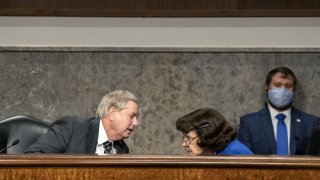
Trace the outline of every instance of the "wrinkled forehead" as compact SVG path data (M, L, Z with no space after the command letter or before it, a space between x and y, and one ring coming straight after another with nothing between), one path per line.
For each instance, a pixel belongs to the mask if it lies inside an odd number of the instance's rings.
M137 102L132 100L128 100L127 102L124 102L122 110L123 109L134 108L132 107L136 108L134 107L138 108L139 106Z
M289 81L293 84L294 79L292 75L288 74L283 74L285 73L277 72L279 73L275 73L272 77L271 81L275 81L279 80L284 79Z
M195 130L191 130L183 135L185 135L185 136L189 137L193 137L197 136L197 134Z
M137 102L133 101L131 101L131 100L127 102L122 109L122 110L126 110L130 112L135 113L138 115L139 113L139 104Z

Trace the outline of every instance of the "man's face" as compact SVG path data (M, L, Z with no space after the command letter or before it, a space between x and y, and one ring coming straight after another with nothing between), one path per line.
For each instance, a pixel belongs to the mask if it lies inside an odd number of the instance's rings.
M266 90L270 90L274 88L279 88L284 87L290 90L294 91L294 82L293 77L289 75L285 76L283 75L285 74L280 73L276 73L272 78L270 83L267 87L266 85Z
M114 113L114 118L111 125L114 130L119 138L121 139L126 138L128 138L133 130L138 124L138 104L132 101L128 101L125 106L125 108L117 110Z

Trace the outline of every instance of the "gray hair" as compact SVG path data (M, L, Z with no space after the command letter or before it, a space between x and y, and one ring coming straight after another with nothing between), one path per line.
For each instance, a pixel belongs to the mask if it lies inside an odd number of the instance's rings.
M103 97L102 98L97 109L97 110L96 114L97 118L102 118L107 116L108 114L108 109L111 107L113 107L117 109L124 109L126 104L128 101L132 101L138 104L139 104L138 101L137 97L135 95L128 91L121 90L117 90L107 94Z

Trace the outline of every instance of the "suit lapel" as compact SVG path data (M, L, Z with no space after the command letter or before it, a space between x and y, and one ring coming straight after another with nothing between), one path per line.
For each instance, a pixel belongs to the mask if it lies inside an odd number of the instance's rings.
M99 124L100 120L96 118L89 120L89 130L87 134L86 143L86 153L95 153L98 137L99 128Z
M270 113L267 107L266 107L261 111L260 112L260 119L259 119L265 134L267 139L268 143L269 144L273 154L277 153L276 152L276 143L274 133L272 122L271 118Z
M118 140L120 141L115 141L113 145L117 152L117 154L122 154L129 153L129 150L127 146L123 140Z
M290 138L290 153L291 155L295 155L296 153L297 140L298 140L300 136L301 124L302 124L301 113L299 113L299 111L292 107L291 113L291 117Z

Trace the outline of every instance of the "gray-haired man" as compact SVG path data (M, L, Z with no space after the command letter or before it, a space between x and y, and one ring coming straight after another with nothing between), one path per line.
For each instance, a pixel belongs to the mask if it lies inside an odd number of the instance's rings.
M85 119L75 116L65 116L54 122L46 134L41 137L32 145L27 149L27 153L93 153L101 155L104 154L114 154L129 153L129 150L123 139L128 138L138 123L139 104L135 95L127 91L117 90L106 95L102 98L97 110L97 118Z

